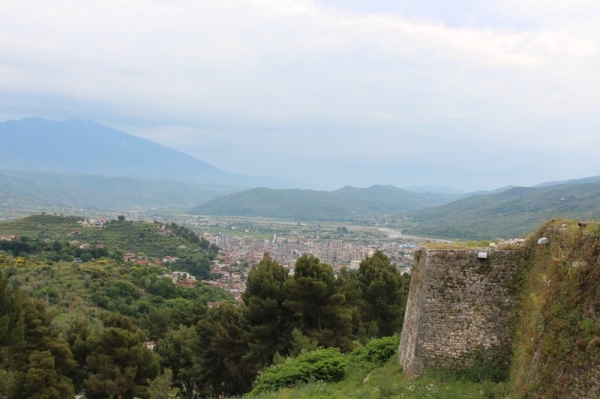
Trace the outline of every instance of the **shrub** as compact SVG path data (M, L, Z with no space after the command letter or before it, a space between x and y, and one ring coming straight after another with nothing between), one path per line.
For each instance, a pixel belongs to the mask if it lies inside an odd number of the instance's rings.
M290 387L314 381L319 381L330 382L342 380L345 376L347 366L347 362L345 358L340 352L338 348L330 348L328 349L320 349L302 354L295 358L288 359L285 363L272 366L265 370L265 372L258 377L256 385L251 393L254 394L271 391L275 391L283 388Z
M390 337L385 337L371 340L364 346L356 348L351 354L356 360L373 363L379 365L383 364L396 355L398 350L399 342L399 335L395 335Z

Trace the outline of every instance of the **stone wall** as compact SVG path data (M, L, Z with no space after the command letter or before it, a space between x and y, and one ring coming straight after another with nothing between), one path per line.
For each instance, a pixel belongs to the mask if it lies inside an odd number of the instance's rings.
M511 319L516 293L515 286L517 273L524 256L521 250L515 250L486 248L477 250L435 249L423 249L418 252L413 268L410 290L399 350L399 359L405 372L412 375L419 375L426 369L470 366L477 359L510 356L513 331Z

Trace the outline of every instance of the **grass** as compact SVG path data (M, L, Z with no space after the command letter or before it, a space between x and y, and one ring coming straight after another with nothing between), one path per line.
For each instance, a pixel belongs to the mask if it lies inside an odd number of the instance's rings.
M397 363L396 359L392 359L382 367L373 369L366 363L356 363L350 366L346 379L336 383L313 382L294 389L286 389L253 397L263 399L343 398L370 399L398 398L417 399L434 398L439 399L474 398L505 398L510 391L508 383L495 383L488 381L477 383L465 380L446 380L431 376L425 376L415 380L403 374L401 368Z

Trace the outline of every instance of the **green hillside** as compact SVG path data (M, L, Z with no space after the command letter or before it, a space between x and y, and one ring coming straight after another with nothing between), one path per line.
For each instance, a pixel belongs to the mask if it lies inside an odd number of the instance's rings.
M35 215L20 219L0 222L0 235L5 236L13 235L24 237L19 241L0 241L0 248L11 252L16 256L28 248L46 248L38 256L51 261L102 257L123 261L123 253L131 253L140 259L148 258L151 263L159 262L166 256L180 258L169 266L184 271L188 271L200 278L210 278L209 264L218 249L189 230L175 224L167 224L113 220L105 222L101 227L85 223L83 218L73 216ZM52 242L51 246L47 241Z
M587 184L566 184L535 188L516 187L499 193L486 195L476 195L447 204L422 210L408 214L414 222L403 229L403 233L434 237L457 239L490 239L520 237L531 231L546 220L557 217L588 219L600 217L600 183L589 183Z
M398 215L406 212L446 203L458 197L448 194L414 193L391 186L375 186L367 188L346 187L332 192L294 189L282 190L275 190L264 188L259 188L227 195L208 202L194 208L189 212L193 214L260 217L285 218L300 220L355 220L369 217L385 215Z

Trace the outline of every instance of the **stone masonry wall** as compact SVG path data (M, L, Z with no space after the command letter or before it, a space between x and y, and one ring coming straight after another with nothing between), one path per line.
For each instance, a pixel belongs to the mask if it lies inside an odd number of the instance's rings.
M475 357L509 356L511 350L512 326L511 319L515 298L515 277L523 258L523 251L486 248L477 250L435 249L423 249L418 253L412 273L411 284L398 355L404 371L412 375L420 375L425 369L468 366L472 364ZM483 259L478 257L479 252L486 252L487 258Z

